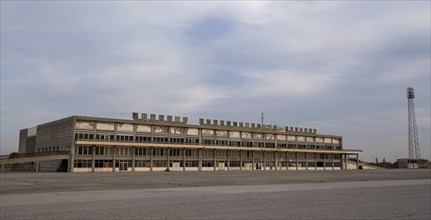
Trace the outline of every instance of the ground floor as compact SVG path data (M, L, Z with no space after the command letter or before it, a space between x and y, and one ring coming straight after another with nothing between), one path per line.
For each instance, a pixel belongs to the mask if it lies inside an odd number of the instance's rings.
M348 169L347 162L349 155L345 153L335 152L310 152L278 151L273 149L245 150L238 150L187 148L143 147L131 147L99 146L77 145L72 160L70 172L125 172L156 171L224 171L243 170L245 171L260 170L335 170Z
M265 171L278 170L328 170L359 169L358 151L348 150L320 150L238 147L233 148L216 146L211 147L205 146L149 145L145 144L138 146L129 146L123 143L119 146L107 142L91 145L76 144L70 151L54 152L47 152L19 155L15 158L0 159L1 172L11 172L20 170L50 172L60 171L77 172L122 172L189 171L246 171L261 170ZM349 158L356 159L354 165L348 165Z

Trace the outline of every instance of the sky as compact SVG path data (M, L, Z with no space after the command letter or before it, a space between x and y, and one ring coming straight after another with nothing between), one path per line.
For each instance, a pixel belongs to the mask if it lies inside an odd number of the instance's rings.
M19 130L72 115L122 118L129 119L132 112L187 116L193 124L200 118L260 123L261 111L265 114L264 123L282 126L316 128L318 133L343 136L344 148L364 150L359 159L373 161L377 158L391 161L408 156L408 130L406 87L415 87L415 106L421 156L430 160L431 106L431 90L430 1L292 1L280 2L254 1L250 2L150 1L34 1L1 1L1 143L0 154L4 155L18 150Z

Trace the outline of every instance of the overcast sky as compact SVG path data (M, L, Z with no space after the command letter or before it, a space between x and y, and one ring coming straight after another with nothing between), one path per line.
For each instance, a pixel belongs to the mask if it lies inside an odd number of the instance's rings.
M142 112L186 116L196 124L199 117L246 122L260 122L260 112L265 112L265 122L269 124L316 128L319 133L344 136L344 148L365 150L362 159L371 161L376 157L390 161L408 156L407 113L406 87L414 87L416 94L415 104L421 156L430 159L430 74L430 1L391 1L277 2L169 2L53 1L23 2L1 1L1 154L7 154L18 150L19 129L74 115L82 115L131 119L131 112Z

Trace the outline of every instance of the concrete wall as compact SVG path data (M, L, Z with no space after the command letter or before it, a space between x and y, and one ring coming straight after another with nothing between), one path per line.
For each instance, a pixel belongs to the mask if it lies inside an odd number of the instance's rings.
M35 152L42 152L42 148L48 149L49 147L54 148L59 147L59 151L68 151L73 141L73 137L74 121L73 117L60 120L37 126L36 147ZM54 151L56 150L51 150Z
M27 153L33 153L35 152L36 144L36 137L34 134L35 128L31 128L32 132L30 134L29 129L24 129L20 130L19 141L19 146L18 153L22 154Z
M30 136L32 137L27 137L26 153L32 153L36 152L36 136Z
M18 153L22 154L25 153L26 153L27 139L28 129L22 129L21 131L20 129L19 140L19 146Z
M39 164L39 172L56 172L62 162L62 160L51 160L49 161L40 161Z

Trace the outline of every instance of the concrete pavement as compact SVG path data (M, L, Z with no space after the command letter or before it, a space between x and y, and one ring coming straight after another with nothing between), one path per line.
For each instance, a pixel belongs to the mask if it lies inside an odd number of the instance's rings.
M0 219L210 219L380 219L430 219L430 170L380 170L378 171L328 171L288 172L284 171L270 172L237 172L141 173L65 174L54 173L36 174L1 174Z

